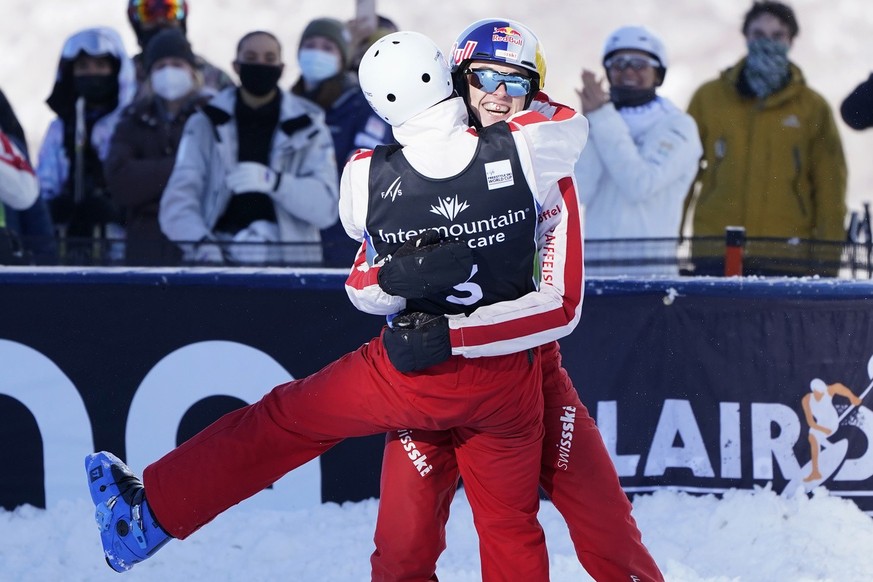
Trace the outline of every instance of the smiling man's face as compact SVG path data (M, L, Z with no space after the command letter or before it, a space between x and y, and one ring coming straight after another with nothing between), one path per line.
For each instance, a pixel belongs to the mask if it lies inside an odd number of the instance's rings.
M526 95L514 97L507 94L505 84L500 84L493 93L488 93L469 84L469 75L467 81L470 108L477 117L482 126L486 127L503 120L520 111L524 110ZM487 61L474 61L470 62L468 69L473 70L487 69L506 74L519 74L530 78L530 73L524 68L506 64Z

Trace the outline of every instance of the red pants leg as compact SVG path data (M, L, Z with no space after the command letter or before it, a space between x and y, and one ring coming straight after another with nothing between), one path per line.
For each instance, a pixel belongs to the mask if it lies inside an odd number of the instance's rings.
M170 534L182 539L229 507L260 491L288 472L310 460L341 438L374 434L407 426L437 431L464 425L484 436L480 441L488 446L488 455L471 455L475 463L490 465L479 469L472 486L482 498L504 500L506 504L480 503L483 523L500 522L512 536L496 532L485 532L507 558L499 567L508 572L538 572L546 577L548 565L541 529L535 518L537 468L528 469L529 460L518 463L521 442L541 445L542 427L541 373L538 351L532 363L527 353L503 357L467 359L458 356L418 374L398 374L386 357L379 337L309 377L278 386L258 402L223 417L147 468L143 477L151 509ZM532 457L539 464L539 450Z
M632 506L621 487L618 476L597 428L563 367L556 342L543 347L543 385L545 404L544 426L545 433L540 484L566 521L579 559L586 571L597 581L632 580L643 582L663 582L663 577L657 565L642 542L640 532L631 514Z
M446 547L445 527L449 517L450 505L458 485L459 476L451 431L401 430L388 433L383 456L379 508L374 539L376 548L371 557L372 582L430 582L438 580L436 573L437 560Z

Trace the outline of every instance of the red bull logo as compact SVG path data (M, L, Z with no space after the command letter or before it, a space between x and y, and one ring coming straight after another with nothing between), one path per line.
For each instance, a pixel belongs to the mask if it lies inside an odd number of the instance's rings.
M521 31L510 26L505 26L501 27L495 27L492 34L492 42L504 42L517 45L523 45L523 37Z
M472 40L468 40L463 47L459 47L457 43L453 44L451 51L451 56L453 63L457 65L466 60L470 59L478 43Z

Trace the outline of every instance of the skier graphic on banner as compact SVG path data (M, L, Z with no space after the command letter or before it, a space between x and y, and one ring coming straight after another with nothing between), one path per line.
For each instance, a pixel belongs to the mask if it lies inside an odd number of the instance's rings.
M827 384L820 378L814 378L810 383L810 393L805 395L802 400L802 407L809 427L809 440L811 456L811 473L804 478L804 482L820 481L825 478L820 469L820 455L822 450L832 445L827 439L839 428L841 417L833 403L833 396L840 395L849 400L853 408L859 406L862 400L851 391L848 387L841 383ZM841 441L845 448L846 444Z

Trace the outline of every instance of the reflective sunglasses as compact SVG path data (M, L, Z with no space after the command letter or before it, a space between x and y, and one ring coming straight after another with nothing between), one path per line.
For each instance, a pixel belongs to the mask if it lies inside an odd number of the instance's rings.
M150 24L161 20L170 21L180 21L185 19L185 0L136 0L131 7L136 15L138 21L142 24Z
M656 68L660 67L660 62L654 58L639 56L620 55L608 59L604 62L604 66L608 69L615 71L623 71L630 68L637 72L642 71L649 67Z
M502 73L489 69L467 69L464 73L470 86L488 93L494 93L498 88L500 84L504 84L506 92L510 97L519 97L529 94L531 87L531 81L528 77L515 73Z

